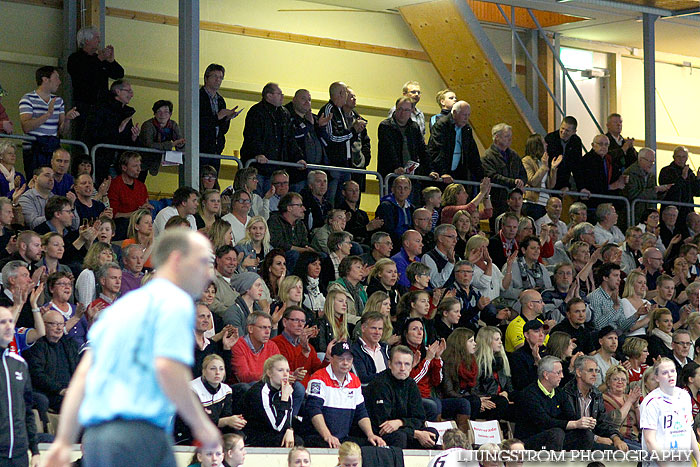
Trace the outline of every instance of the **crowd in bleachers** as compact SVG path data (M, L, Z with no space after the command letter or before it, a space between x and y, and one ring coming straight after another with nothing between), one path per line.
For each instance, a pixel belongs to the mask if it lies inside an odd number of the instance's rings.
M565 116L558 131L528 137L521 157L512 146L513 130L506 122L494 125L491 145L480 155L469 120L481 118L449 88L436 94L443 112L428 119L419 108L421 84L409 80L374 139L356 108L357 96L344 82L331 83L329 101L314 114L309 91L300 88L286 105L279 85L265 84L261 100L246 112L240 157L253 166L239 169L231 187L219 184L220 159L231 120L241 114L218 94L226 70L220 65L208 65L200 93L200 177L198 189L182 185L169 200L150 200L143 180L158 173L162 156L139 151L139 147L178 151L187 147L168 100L153 104L153 117L139 125L129 104L134 93L110 47L100 49L97 31L87 27L78 34L79 49L67 60L74 100L69 106L57 95L62 71L47 65L36 70L37 88L19 100L20 128L36 140L23 142L23 174L16 166L18 150L10 139L0 139L0 304L11 309L18 327L11 348L28 360L34 403L44 424L59 408L92 324L113 302L150 279L153 240L166 229L180 227L201 231L213 243L216 278L197 301L192 389L223 433L244 433L248 446L340 446L343 441L431 449L439 433L425 423L451 419L467 433L470 419L498 420L530 449L640 449L640 402L657 384L652 367L668 357L678 369L676 384L689 392L695 417L700 410L700 308L700 215L689 207L640 202L631 214L619 199L591 195L688 202L700 194L700 183L688 164L688 151L680 146L656 179L654 150L634 148L633 140L622 136L622 117L614 113L607 119L608 134L595 135L588 153L576 133L577 119ZM377 171L384 176L395 174L390 190L369 213L360 207L365 177L337 170L308 170L306 164L365 169L371 161L370 143L377 143ZM133 151L100 150L95 159L61 147L61 137L71 135L91 146L101 143L128 145ZM177 442L193 442L185 423L175 422ZM16 127L0 107L1 132L12 133ZM432 182L412 180L411 175L429 176ZM275 161L298 163L293 167L275 166ZM555 194L531 189L561 190Z

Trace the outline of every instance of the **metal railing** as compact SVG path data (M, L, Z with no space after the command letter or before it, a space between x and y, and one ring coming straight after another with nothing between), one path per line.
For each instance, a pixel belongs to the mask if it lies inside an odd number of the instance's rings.
M20 140L23 141L32 142L36 141L36 137L29 135L24 135L4 134L0 133L0 138ZM60 144L64 144L73 146L77 146L83 149L85 155L91 154L86 144L80 141L75 140L63 139L59 139Z
M663 200L657 200L653 199L651 200L645 199L637 198L632 201L631 206L632 209L635 209L637 203L654 204L654 205L658 204L665 205L672 205L678 207L690 207L695 208L700 207L700 204L681 202L677 201Z
M140 152L144 152L164 155L166 151L158 149L152 148L108 144L104 143L94 145L90 153L93 163L93 168L95 165L95 156L98 149L111 149ZM242 163L239 158L235 157L235 156L200 153L199 156L202 157L227 160L231 160L235 162L239 168L242 167Z
M589 194L581 192L566 190L567 191L530 187L524 187L523 191L552 194L562 196L568 195L573 196L578 196L584 198L595 198L620 201L624 203L626 207L628 222L630 226L633 219L631 209L634 205L634 201L631 205L629 200L622 196L597 194L593 193ZM403 175L411 179L433 182L440 182L440 179L434 179L430 177L417 175ZM398 174L391 173L386 176L385 192L388 193L391 180L399 176ZM480 186L480 182L461 180L453 180L453 183L474 186ZM514 188L495 183L491 183L492 188L504 189L508 191ZM646 201L644 200L633 200L636 201Z
M379 172L361 169L329 166L314 164L308 164L304 165L299 163L286 162L269 160L265 165L274 165L288 167L315 169L329 171L374 175L378 179L379 185L379 194L380 198L386 194L384 177ZM250 159L245 163L245 167L250 167L253 163L257 163L254 159Z

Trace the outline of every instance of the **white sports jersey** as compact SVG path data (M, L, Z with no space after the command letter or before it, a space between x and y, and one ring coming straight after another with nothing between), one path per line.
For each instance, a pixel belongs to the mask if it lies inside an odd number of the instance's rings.
M470 451L458 447L454 447L444 451L442 453L431 459L427 467L465 467L478 466L478 462L465 462Z
M647 395L642 402L640 409L640 429L656 429L656 443L658 451L691 450L691 442L695 439L692 430L693 417L690 396L685 390L675 387L672 395L668 395L658 388ZM647 450L646 439L642 436L642 449ZM656 465L656 463L645 462L645 465Z

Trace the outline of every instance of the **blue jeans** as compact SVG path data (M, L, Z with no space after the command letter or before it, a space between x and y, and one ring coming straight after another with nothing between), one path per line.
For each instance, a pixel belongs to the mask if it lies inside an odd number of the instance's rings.
M429 398L422 398L423 407L428 421L437 421L438 415L442 415L443 420L454 420L457 415L464 415L469 416L471 413L471 407L469 401L463 398L449 398L443 399L433 397Z

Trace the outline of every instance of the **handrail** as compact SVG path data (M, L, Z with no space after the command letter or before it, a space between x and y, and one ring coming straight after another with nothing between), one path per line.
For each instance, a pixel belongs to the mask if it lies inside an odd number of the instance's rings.
M647 199L635 198L632 202L631 206L633 210L637 203L655 204L670 205L684 207L700 207L700 204L693 203L679 202L678 201Z
M95 162L95 154L98 149L109 149L126 150L138 152L143 152L163 154L167 151L164 150L144 147L117 145L103 143L99 143L94 146L90 152L91 157L93 161L93 167ZM200 156L211 158L230 160L236 162L238 167L242 167L242 163L239 158L234 156L200 153Z
M523 191L541 192L563 196L566 195L593 198L597 198L621 201L625 203L627 210L628 225L631 225L632 219L631 208L634 204L631 205L628 199L622 196L612 195L606 195L594 193L589 194L581 192L566 190L568 191L529 187L524 187ZM411 179L421 180L433 182L441 182L428 176L412 175L403 175ZM453 180L453 183L474 186L480 186L480 182L461 180ZM385 191L389 193L389 185L391 180L399 176L398 174L391 173L386 176L386 184ZM513 188L491 182L491 187L508 190Z
M379 184L379 195L381 199L386 193L384 189L385 185L384 177L379 172L361 169L341 167L330 166L314 164L307 164L305 165L298 163L270 160L266 164L283 166L288 167L304 168L324 170L332 171L373 175L377 177ZM250 167L253 163L257 163L255 159L250 159L245 163L245 167Z
M84 154L91 154L86 144L81 141L65 139L59 139L60 144L65 144L69 145L78 146L84 150ZM0 138L14 139L24 141L36 141L36 137L31 135L24 135L4 134L0 133Z

